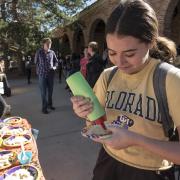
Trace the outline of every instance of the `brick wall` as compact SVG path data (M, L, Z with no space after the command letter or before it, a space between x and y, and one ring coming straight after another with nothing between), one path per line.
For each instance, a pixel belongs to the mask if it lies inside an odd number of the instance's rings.
M159 34L161 35L165 35L177 41L179 41L175 43L180 43L180 15L177 16L175 20L172 21L172 17L174 12L174 10L180 0L144 0L147 2L152 6L157 14L158 19L159 23ZM91 39L94 26L97 19L101 20L105 23L107 22L107 18L108 18L112 11L118 4L119 0L99 0L94 4L80 13L79 20L83 22L85 26L82 30L83 32L85 44L86 46ZM71 47L72 51L73 49L73 38L75 33L71 30L67 28L66 33L68 35ZM55 35L60 37L64 34L63 33L59 31L60 32Z

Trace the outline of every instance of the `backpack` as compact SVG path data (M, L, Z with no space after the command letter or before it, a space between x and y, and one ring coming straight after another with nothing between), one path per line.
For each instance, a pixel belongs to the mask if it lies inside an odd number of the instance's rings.
M173 121L169 113L166 91L166 76L168 72L168 71L174 66L167 63L163 62L161 63L159 63L156 67L153 76L153 85L156 98L158 103L160 114L161 119L164 131L165 136L168 137L170 141L179 141L179 137L178 132L174 125ZM113 77L118 69L119 68L115 66L111 71L109 77L107 81L107 89ZM173 168L175 176L176 178L177 176L177 180L180 180L180 165L174 165Z

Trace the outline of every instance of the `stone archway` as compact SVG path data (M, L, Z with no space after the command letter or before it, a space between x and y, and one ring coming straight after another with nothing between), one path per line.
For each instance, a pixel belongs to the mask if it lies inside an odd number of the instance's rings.
M101 19L96 19L93 23L91 27L90 34L90 41L94 41L98 42L99 48L99 52L101 55L106 47L105 36L105 29L106 25L104 21Z
M70 42L68 37L67 34L64 34L60 40L60 53L64 56L65 56L71 53Z
M82 30L80 28L78 31L77 29L74 33L73 40L73 51L78 54L81 54L82 53L85 46L84 35Z
M56 56L59 56L60 50L60 39L58 38L52 38L52 46L51 47L56 54Z
M170 0L169 3L168 7L166 11L166 14L164 20L164 32L163 34L168 37L171 38L172 38L172 27L171 27L173 22L174 16L176 12L175 12L180 1L180 0Z

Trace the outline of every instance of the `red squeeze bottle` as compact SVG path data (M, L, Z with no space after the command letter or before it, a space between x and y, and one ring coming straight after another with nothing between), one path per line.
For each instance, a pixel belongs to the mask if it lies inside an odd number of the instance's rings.
M93 91L93 90L90 86L86 80L80 72L76 72L67 78L66 81L71 90L73 94L73 95L78 96L83 96L87 98L90 98L93 104L93 111L87 116L88 120L92 122L94 124L99 124L102 128L106 130L106 125L105 127L104 121L106 121L106 113L104 107L102 107L98 99Z

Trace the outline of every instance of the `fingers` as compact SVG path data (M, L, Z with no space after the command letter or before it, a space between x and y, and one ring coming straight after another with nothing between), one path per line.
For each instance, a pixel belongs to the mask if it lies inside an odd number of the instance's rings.
M105 144L110 141L111 141L112 135L113 137L113 132L109 130L111 129L106 129L110 132L108 134L104 135L95 135L93 134L91 139L96 142L100 143Z
M93 107L91 103L82 103L84 104L80 104L74 107L74 111L78 113L88 112L86 113L90 112L89 113L92 111Z
M81 96L72 96L71 98L71 102L74 103L81 100L85 99L85 97Z
M93 109L93 105L89 98L87 98L80 96L73 96L72 98L71 96L71 101L73 104L73 109L76 114L80 117L84 118L88 117L86 116L91 113Z
M106 125L107 129L113 132L114 132L122 128L121 126L120 128L120 126L109 123L106 123Z
M111 131L112 133L116 133L115 132L120 130L122 128L118 127L111 125L112 126L108 126L107 129Z
M111 145L112 137L105 138L99 137L92 137L91 139L95 142L108 145Z
M87 119L87 116L92 112L89 110L87 111L79 112L75 111L75 112L78 116L82 118Z
M118 128L111 126L112 127L107 127L107 130L111 131L113 133L109 136L103 136L105 137L101 136L96 136L98 137L94 136L91 138L91 139L96 142L104 144L109 144L111 141L114 135L114 132L115 134L117 130L118 132Z
M98 143L105 144L104 140L99 138L91 138L93 141Z
M72 101L73 105L79 103L79 104L84 102L88 102L89 101L90 103L90 98L86 98L82 96L75 96L71 97L71 103Z

